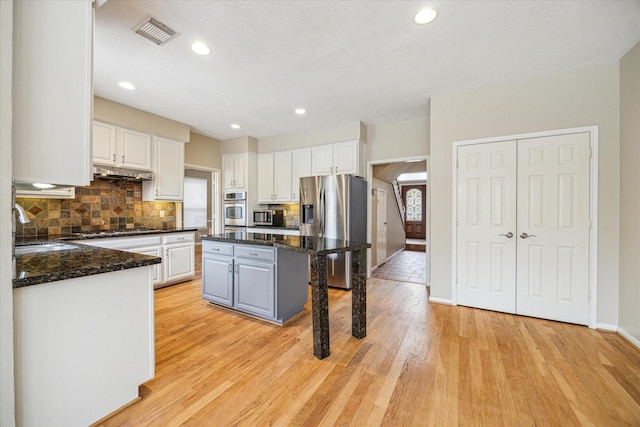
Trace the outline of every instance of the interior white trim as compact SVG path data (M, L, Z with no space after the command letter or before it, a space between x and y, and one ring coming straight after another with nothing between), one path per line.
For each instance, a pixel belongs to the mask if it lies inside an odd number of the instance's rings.
M637 339L632 335L622 329L617 328L617 333L620 335L631 344L640 350L640 340Z
M457 305L457 200L457 152L459 146L477 144L515 140L580 133L590 133L591 156L590 161L590 206L591 228L590 232L589 293L590 297L589 304L589 314L588 327L593 329L598 327L597 320L597 251L598 219L597 215L598 199L598 125L591 126L563 129L551 130L493 137L470 140L457 141L452 143L452 216L451 220L452 226L452 268L451 272L452 282L452 291L451 300L453 305Z
M596 328L596 329L611 332L618 332L618 328L616 325L601 323L597 323Z
M451 299L441 298L435 297L431 297L430 295L429 299L429 303L430 302L447 305L455 305Z
M367 242L372 243L372 217L373 199L372 195L373 183L373 166L379 164L393 163L400 162L405 162L409 160L426 160L426 165L427 181L429 180L430 155L417 156L367 161L367 172L366 176L368 192L367 195ZM427 219L426 248L426 263L427 269L426 286L430 286L430 267L431 241L430 237L431 233L430 220L431 216L430 207L430 183L427 182L427 191L426 209ZM367 251L367 277L371 277L372 256L372 252L369 248Z

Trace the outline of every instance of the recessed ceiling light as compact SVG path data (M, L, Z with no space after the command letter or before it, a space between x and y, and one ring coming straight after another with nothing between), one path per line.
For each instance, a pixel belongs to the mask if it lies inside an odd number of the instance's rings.
M122 81L118 83L120 87L121 87L128 90L134 90L137 88L132 83L124 81Z
M414 20L416 24L420 24L420 25L429 23L436 19L437 15L437 11L431 8L426 8L421 10L415 15Z
M192 50L196 53L200 55L208 55L211 53L211 49L208 46L201 42L196 42L191 45Z
M306 110L303 108L297 108L295 111L295 113L299 115L303 115L306 114Z
M230 125L230 127L234 129L240 129L240 125L238 124L234 124L236 123Z

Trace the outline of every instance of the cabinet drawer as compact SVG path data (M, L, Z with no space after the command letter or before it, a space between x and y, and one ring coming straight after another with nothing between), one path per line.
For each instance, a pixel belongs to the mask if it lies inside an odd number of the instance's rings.
M257 260L275 262L275 248L263 248L252 246L236 245L235 252L236 257Z
M174 233L176 234L171 234L163 236L164 245L165 244L183 243L194 242L194 233Z
M233 256L234 254L234 246L231 244L223 243L212 241L202 241L202 249L203 253L214 254L218 255Z

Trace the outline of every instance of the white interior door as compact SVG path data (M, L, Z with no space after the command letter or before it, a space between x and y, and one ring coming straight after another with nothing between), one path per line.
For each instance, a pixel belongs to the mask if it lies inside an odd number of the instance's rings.
M387 194L386 190L378 188L376 191L377 198L376 199L377 225L377 229L376 252L377 256L376 265L381 266L385 261L386 263L387 253Z
M515 253L516 237L516 141L511 141L461 146L458 150L457 215L457 304L511 313L515 313L516 305L516 258Z
M517 303L517 313L537 317L581 324L588 324L589 260L589 133L582 133L529 139L518 141L518 172Z

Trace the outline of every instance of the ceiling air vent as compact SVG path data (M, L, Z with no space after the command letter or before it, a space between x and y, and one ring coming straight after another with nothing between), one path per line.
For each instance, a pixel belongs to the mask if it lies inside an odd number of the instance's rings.
M158 45L162 45L165 44L172 39L178 36L179 34L167 26L152 18L148 18L142 23L134 28L135 32Z

